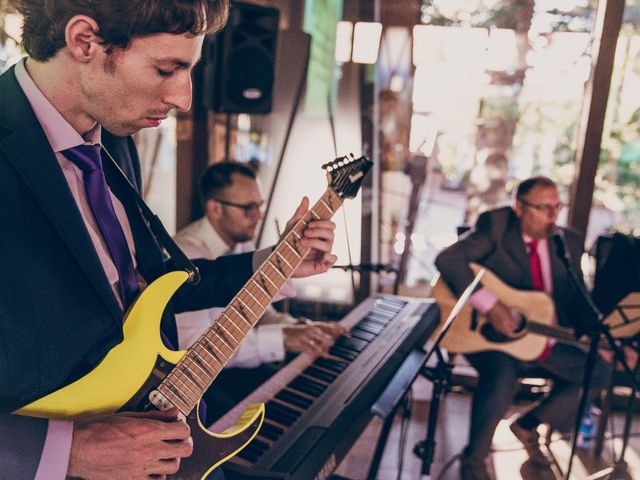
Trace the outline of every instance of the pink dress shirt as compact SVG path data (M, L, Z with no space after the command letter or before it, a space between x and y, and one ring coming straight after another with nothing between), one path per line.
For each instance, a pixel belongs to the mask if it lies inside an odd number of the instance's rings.
M122 305L118 290L118 275L87 200L81 170L61 154L63 150L83 144L100 144L101 128L98 124L83 137L63 118L30 77L23 58L16 66L15 73L17 80L33 109L58 160L88 231L108 280L118 301ZM72 440L73 422L50 420L46 437L35 480L64 480L67 472ZM112 200L114 209L123 229L136 268L135 249L130 226L124 208L119 200L112 194Z

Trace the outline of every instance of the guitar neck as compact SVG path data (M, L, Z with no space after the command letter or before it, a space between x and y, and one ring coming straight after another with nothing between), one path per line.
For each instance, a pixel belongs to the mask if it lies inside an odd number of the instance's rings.
M309 221L330 219L344 201L332 188L328 188L316 203L275 248L262 265L223 311L217 320L194 344L161 383L158 390L184 413L190 413L205 392L235 352L241 342L262 316L267 308L310 250L299 242Z
M528 332L538 334L557 339L560 342L567 345L579 347L583 347L588 346L588 342L577 339L571 329L567 328L530 322L528 323ZM600 348L607 348L608 343L604 342L600 342Z

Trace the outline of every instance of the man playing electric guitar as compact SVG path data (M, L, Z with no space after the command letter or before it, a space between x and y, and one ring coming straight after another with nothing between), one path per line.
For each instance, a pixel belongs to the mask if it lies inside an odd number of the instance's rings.
M110 155L138 187L140 164L130 135L146 127L157 126L173 109L188 111L191 103L191 73L201 54L204 35L221 29L228 15L228 0L175 0L168 2L137 0L18 0L18 9L24 17L24 46L29 56L0 76L0 218L4 229L0 242L1 285L0 310L0 478L13 480L81 478L90 479L137 479L162 478L179 470L181 458L190 456L192 448L189 426L177 420L177 408L161 412L113 414L97 419L76 422L27 417L10 413L84 376L123 341L123 316L141 291L158 278L176 269L176 258L166 259L162 247L169 249L143 215ZM173 313L227 305L261 262L258 254L194 261L200 270L201 283L183 285L161 317L162 332L175 347L177 338ZM323 272L337 259L331 253L334 224L328 220L309 222L304 232L298 232L302 246L313 250L293 273L298 277ZM309 204L304 200L288 227L304 215Z
M488 268L504 282L517 289L544 291L553 298L558 325L570 327L580 313L585 311L581 300L549 239L556 230L556 221L561 204L557 187L553 181L545 177L533 177L522 182L517 189L515 205L486 212L479 217L475 227L437 257L436 265L445 281L456 296L474 279L469 263L474 262ZM534 362L522 362L503 352L495 351L467 354L467 358L479 374L478 386L473 396L469 440L461 461L461 476L463 480L490 479L485 461L490 450L494 431L511 403L517 387L517 378L525 373L526 368L533 365L543 368L554 377L554 386L550 394L511 424L511 430L524 445L532 462L548 469L549 461L540 448L537 427L542 423L548 423L558 430L567 431L573 426L586 357L586 350L550 341L543 352ZM470 304L486 317L496 331L512 336L520 325L520 321L488 288L481 288L471 297ZM596 364L590 390L590 398L594 399L610 378L611 366L600 359ZM572 230L563 229L567 247L575 268L579 272L583 243L582 238Z

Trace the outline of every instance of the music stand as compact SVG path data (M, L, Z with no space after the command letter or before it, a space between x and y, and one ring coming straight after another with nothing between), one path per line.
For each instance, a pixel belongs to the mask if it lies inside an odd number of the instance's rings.
M615 360L621 363L633 386L634 390L640 390L640 385L634 373L630 369L625 360L625 356L619 341L614 338L610 330L610 326L605 323L605 316L597 305L579 276L566 249L563 234L559 233L552 237L557 250L557 254L567 271L570 279L591 313L591 319L588 315L580 325L582 333L589 332L590 345L585 364L582 387L575 419L570 458L564 478L569 480L574 457L577 445L577 436L587 403L588 393L597 356L597 352L601 337L605 338L615 355ZM575 330L578 334L578 326Z
M469 298L473 294L486 270L481 269L470 284L465 289L454 306L436 337L424 360L425 365L435 351L438 357L438 365L433 368L423 367L420 372L434 384L430 406L425 439L417 443L412 452L422 460L421 476L429 475L436 445L435 437L441 394L449 383L452 366L449 362L445 360L439 345L449 330L452 323L466 304Z
M630 338L637 337L640 330L640 292L631 292L622 299L611 313L604 319L604 323L609 326L609 329L614 337L619 338ZM623 442L620 453L616 458L614 453L614 461L613 465L589 476L586 480L594 480L602 478L607 478L619 480L632 480L627 470L627 464L624 459L629 439L635 402L635 398L637 393L636 383L632 380L631 385L632 390L628 400L625 412L625 421L623 431ZM636 379L640 370L640 363L638 363L633 374Z

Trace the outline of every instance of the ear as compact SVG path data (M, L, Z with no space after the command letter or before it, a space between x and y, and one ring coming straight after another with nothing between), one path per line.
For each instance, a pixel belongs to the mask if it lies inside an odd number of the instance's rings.
M75 59L83 63L87 63L95 55L98 50L103 48L101 44L102 38L98 35L99 29L97 22L91 17L84 15L76 15L70 19L65 28L65 39L68 50Z
M514 207L514 209L515 213L518 218L521 218L523 214L523 210L524 206L523 205L520 201L516 200Z
M208 199L205 203L205 213L207 217L211 220L217 220L221 215L222 210L220 203L212 199Z

